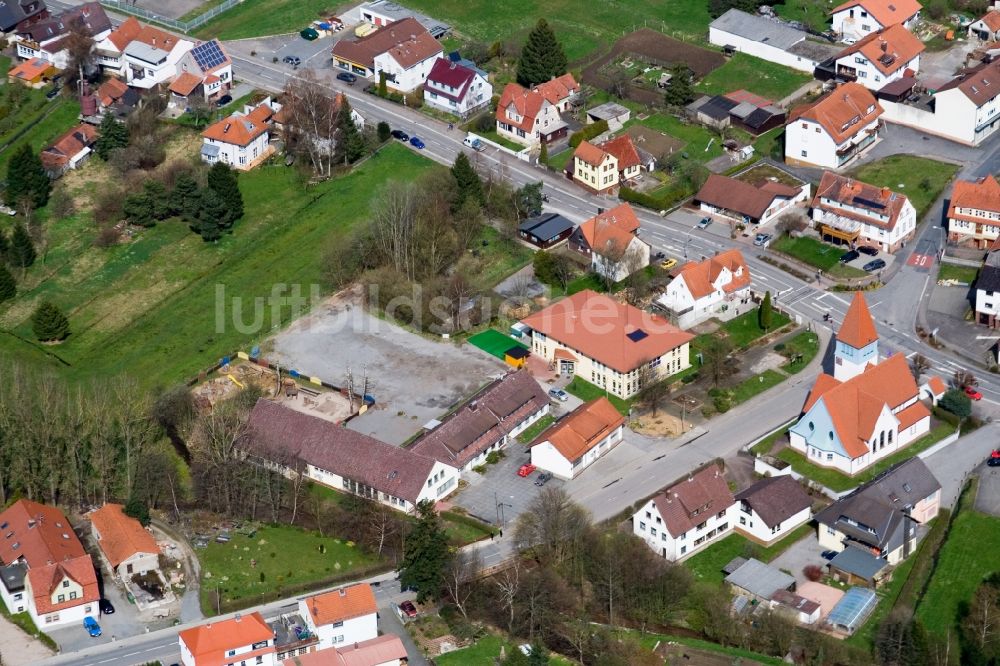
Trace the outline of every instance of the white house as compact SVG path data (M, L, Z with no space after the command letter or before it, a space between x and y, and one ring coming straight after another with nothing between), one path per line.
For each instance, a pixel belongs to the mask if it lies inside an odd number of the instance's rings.
M232 61L219 41L214 39L199 44L183 55L177 64L177 74L170 86L172 104L186 103L193 96L209 101L219 97L231 88L233 81Z
M412 512L418 503L425 501L438 502L457 490L459 472L457 468L401 447L393 446L326 420L261 398L250 413L247 438L241 444L244 454L251 460L290 475L301 473L310 479L338 491L361 496L403 512Z
M812 74L818 65L836 53L836 49L827 44L812 40L807 32L796 29L787 24L735 9L730 9L709 25L709 40L711 44Z
M129 17L96 46L97 62L105 69L125 80L132 87L148 90L160 84L169 82L176 76L178 61L195 46L192 42L152 26L140 24L134 17Z
M884 187L880 188L831 172L824 172L812 204L812 218L823 237L828 237L855 245L874 247L887 252L895 252L915 236L916 210L906 196Z
M849 0L830 11L832 29L846 44L860 40L869 34L899 23L908 30L912 30L920 18L921 4L915 0Z
M851 476L900 450L930 430L930 411L920 400L920 393L904 355L900 352L880 362L878 351L878 336L862 292L857 292L837 334L834 358L835 376L821 374L806 399L800 419L789 430L790 446L818 466L832 468Z
M299 614L305 621L310 631L319 638L317 650L340 647L376 638L379 634L377 622L377 604L371 586L366 583L361 583L313 596L303 598L298 601Z
M878 91L887 84L905 76L912 76L919 71L920 54L925 50L924 44L908 30L900 24L896 24L870 34L842 51L836 58L835 63L837 76L842 79L856 81L873 91Z
M485 72L475 67L443 58L437 58L424 83L424 103L429 106L464 118L489 104L492 100L493 88Z
M842 168L869 149L878 141L879 119L883 112L882 107L869 90L854 81L844 84L812 103L792 110L785 128L785 160L788 164L836 169Z
M649 244L639 238L640 222L631 206L626 202L606 211L602 211L577 227L569 237L568 247L590 260L592 270L599 275L609 277L615 282L625 279L628 275L649 265L651 250Z
M357 40L340 39L334 46L332 52L335 66L365 77L380 77L384 72L388 88L404 94L415 90L424 83L434 64L443 52L442 47L419 21L410 17L391 23Z
M531 445L531 462L540 469L551 473L561 479L573 479L595 461L620 443L622 439L626 420L607 399L602 396L581 405L540 434Z
M734 529L738 508L721 469L716 464L710 464L666 489L642 506L632 517L633 533L643 539L652 550L669 561L680 561L717 541Z
M992 174L979 179L974 181L957 180L954 184L947 214L949 242L973 246L980 249L990 248L1000 236L1000 184Z
M82 623L84 617L97 614L100 595L93 563L89 554L43 565L29 567L25 583L25 596L32 600L26 610L37 627L42 630L61 625Z
M694 200L702 211L714 215L720 215L746 225L765 225L775 220L794 206L805 202L809 199L810 185L783 171L778 172L784 175L782 181L766 175L774 167L767 167L760 178L755 178L754 173L757 169L753 168L734 177L711 174L695 196Z
M539 92L527 89L516 83L508 83L502 92L496 111L496 131L501 136L528 147L538 146L542 142L548 143L566 136L568 125L562 120L557 106L550 102Z
M268 158L275 150L270 144L269 121L275 112L266 103L262 103L247 114L235 113L211 125L202 132L203 142L200 156L204 162L211 164L221 162L241 171L250 170Z
M1000 41L1000 11L990 10L986 15L970 24L968 28L968 37L977 39L984 42Z
M75 24L94 39L95 44L107 38L111 31L112 25L103 8L98 2L88 2L35 22L24 22L14 36L17 57L23 60L43 58L62 71L68 66L68 57L67 43L70 31Z
M714 317L725 321L733 318L752 307L750 290L751 276L748 266L739 250L731 249L698 262L688 262L676 269L674 279L668 284L665 292L655 302L668 311L672 318L681 328L686 329Z
M982 324L994 329L1000 327L1000 243L994 241L975 280L975 307L977 323Z
M143 574L159 568L159 559L160 550L154 538L135 518L125 515L121 504L108 503L89 514L93 535L102 553L112 569L119 578L128 579L134 574Z
M50 177L55 178L70 170L75 169L87 160L92 152L91 148L98 138L98 129L92 125L82 123L66 132L43 150L39 156L43 166Z
M734 498L739 505L737 531L759 543L767 545L782 538L810 520L812 515L812 500L801 484L789 475L765 477L737 494Z
M276 666L275 634L272 628L267 624L259 611L246 614L237 614L233 617L223 620L215 620L180 632L178 637L182 666L218 666L224 664L239 664L267 666Z

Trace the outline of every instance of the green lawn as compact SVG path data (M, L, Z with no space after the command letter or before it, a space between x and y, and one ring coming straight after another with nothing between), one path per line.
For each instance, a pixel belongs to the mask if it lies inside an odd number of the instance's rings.
M938 423L925 435L898 452L881 460L864 471L852 477L847 476L833 469L823 468L808 462L802 454L790 448L785 448L778 454L778 458L792 465L793 470L835 491L843 491L851 489L870 480L893 465L900 463L927 449L955 431L948 423Z
M225 1L223 0L206 0L183 15L177 20L184 22L189 22L221 4Z
M937 280L955 280L961 283L973 284L978 274L978 268L941 262L939 265Z
M743 663L744 658L752 663L766 664L776 666L783 666L786 662L779 658L767 656L737 647L729 647L694 638L650 633L643 633L633 630L623 630L623 633L628 633L634 636L643 647L651 650L659 643L677 643L695 649L731 657L733 665ZM698 663L696 654L693 660L683 662L694 664ZM710 663L720 663L714 660ZM676 662L667 662L671 664Z
M335 14L338 4L329 0L245 0L241 4L237 5L204 25L196 31L195 36L202 40L216 37L226 40L241 39L275 34L296 33L308 26L313 20Z
M517 143L505 137L499 135L495 129L487 132L477 130L473 132L478 136L482 137L516 152L519 152L525 149L525 146Z
M784 346L780 352L790 360L780 367L789 374L795 374L809 365L819 351L819 338L815 333L808 331L802 331L784 342ZM796 360L797 355L801 355L800 359Z
M518 643L512 642L491 634L480 639L471 646L435 657L433 662L438 666L492 666L496 664L503 648L506 655L510 655L514 650L518 649ZM569 666L572 662L562 656L548 652L549 664Z
M740 404L750 399L787 379L787 375L771 369L769 369L758 375L751 377L728 389L731 396L732 405Z
M630 401L624 400L616 396L593 384L582 379L578 376L574 376L570 384L565 387L566 391L584 401L588 401L602 396L606 397L616 408L621 413L627 417L630 410Z
M840 265L839 260L848 248L822 242L812 237L805 236L794 238L787 236L783 236L772 243L772 249L783 253L830 274L835 277L861 277L868 275L863 271L852 267Z
M522 432L517 438L520 442L526 445L530 443L537 437L547 428L555 422L555 418L551 414L546 414L537 421Z
M440 513L450 546L459 547L488 538L493 531L490 526L466 515L450 511L445 511Z
M776 543L768 547L761 546L734 532L684 561L684 565L690 569L696 580L703 581L713 584L722 584L725 575L722 568L735 557L752 557L764 562L769 562L786 550L793 544L814 530L808 523L800 526Z
M779 161L783 161L784 151L784 127L777 127L762 134L753 141L753 146L758 157L770 157Z
M348 175L309 187L292 169L264 166L239 177L247 213L231 234L217 243L205 243L178 221L168 221L138 233L132 241L107 249L93 247L94 228L88 215L79 214L48 226L48 256L34 265L19 286L18 296L0 309L0 326L14 333L0 338L0 350L24 356L40 351L58 357L67 374L79 376L108 375L126 370L147 385L163 385L187 378L229 352L260 342L295 315L292 306L282 308L277 321L266 320L263 326L238 330L233 323L233 302L251 305L258 299L269 299L273 289L296 284L307 297L313 285L322 285L323 256L367 218L371 199L385 181L402 174L412 177L432 164L408 149L392 144ZM41 298L50 298L68 313L73 333L60 346L42 348L33 344L29 320L32 309ZM511 267L499 254L484 273L497 274ZM86 169L107 168L94 161ZM252 313L245 312L243 319L252 323ZM491 243L492 248L506 247L507 243Z
M721 67L712 72L695 86L697 92L712 95L729 93L735 90L744 89L776 102L791 94L813 78L808 74L742 53L737 53Z
M588 272L581 276L576 278L568 283L566 291L566 295L571 295L589 289L601 293L607 291L604 283L601 277L594 273Z
M901 154L887 157L854 169L851 174L858 179L874 186L890 188L907 196L917 211L918 221L922 219L932 204L947 186L958 171L958 166L927 158Z
M791 320L780 312L772 310L772 319L770 328L766 330L759 325L758 311L755 309L723 323L720 330L724 331L736 349L743 349L749 346L758 339L768 333L779 329L788 324Z
M703 163L722 155L723 150L717 134L703 126L686 123L671 115L661 113L657 113L638 123L641 125L662 133L668 134L687 143L682 150L691 160Z
M230 542L222 544L211 541L206 548L196 550L201 566L201 597L203 610L210 611L216 608L217 592L221 594L223 609L255 600L262 594L279 593L283 590L293 593L304 585L314 581L319 583L378 563L374 557L365 554L352 543L283 525L260 528L252 540L244 535L233 533Z
M503 237L496 229L490 226L484 226L476 242L475 247L479 254L479 261L476 275L471 280L475 286L482 290L487 290L491 289L504 279L525 266L533 260L534 254L533 250L511 239Z
M561 173L571 159L574 152L573 148L567 148L567 149L553 154L549 154L546 163L550 168Z
M776 442L783 439L787 435L788 427L784 427L769 435L754 445L751 450L754 454L765 455L769 455L771 452Z
M1000 570L1000 519L974 511L972 505L975 493L971 492L953 522L941 552L929 585L917 608L917 614L929 631L942 636L957 625L960 604L971 601L976 589L985 577Z
M27 142L35 152L39 152L61 135L79 123L80 105L74 100L59 96L39 111L24 114L24 122L18 123L17 128L0 138L0 144L7 140L12 139L15 133L32 122L39 120L26 133L19 137L5 149L0 152L0 174L6 174L7 164L16 147ZM51 111L48 116L44 114Z
M829 7L819 0L786 0L782 3L774 5L775 12L781 17L790 21L799 21L820 32L824 32L830 28L830 22L828 14Z

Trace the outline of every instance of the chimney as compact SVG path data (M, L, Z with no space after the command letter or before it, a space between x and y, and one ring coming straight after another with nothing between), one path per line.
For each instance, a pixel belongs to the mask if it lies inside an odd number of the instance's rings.
M236 622L240 622L241 620L241 614L239 613L237 613L234 618L234 619Z
M470 411L477 411L478 407L478 402L474 400L470 402L469 407Z
M881 190L882 197L885 198L889 198L889 197L891 193L890 189L887 187L883 187Z
M882 40L880 44L880 45L882 52L887 52L887 46L888 46L886 41Z
M156 47L157 43L156 37L153 37L152 40L152 46L155 47Z
M346 595L346 590L345 588L341 588L338 590L340 598L341 597L345 597Z
M228 133L229 130L231 125L230 123L226 123L223 130L223 134Z

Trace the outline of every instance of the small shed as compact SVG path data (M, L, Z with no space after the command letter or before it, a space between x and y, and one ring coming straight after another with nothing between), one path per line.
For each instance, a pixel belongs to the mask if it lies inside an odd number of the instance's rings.
M751 558L742 564L731 573L725 577L725 582L737 589L738 592L743 592L760 602L769 603L773 595L780 590L792 590L795 585L795 578L774 567L768 565L758 560Z
M518 234L521 239L541 249L547 249L563 241L571 235L575 227L573 223L559 214L551 213L545 213L527 219L518 226Z
M630 110L622 105L612 102L607 102L591 109L587 111L587 125L592 124L601 120L606 120L610 131L618 131L630 118Z
M877 556L870 552L861 548L850 546L842 551L829 562L829 570L834 577L845 583L855 585L863 585L874 588L880 584L888 564L886 560Z
M509 365L515 368L519 368L524 367L531 352L518 344L505 351L504 356L504 361Z

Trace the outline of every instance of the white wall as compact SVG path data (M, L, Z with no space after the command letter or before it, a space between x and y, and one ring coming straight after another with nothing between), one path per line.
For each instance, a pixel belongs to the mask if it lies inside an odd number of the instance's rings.
M749 513L740 509L737 513L737 522L736 529L766 544L779 540L801 525L809 521L811 517L811 508L807 507L789 518L773 528L768 526L756 512L751 509Z
M958 89L951 89L934 95L935 113L909 105L879 100L885 112L883 116L886 121L911 127L967 145L978 145L1000 128L1000 93L978 108ZM980 132L975 130L982 125Z
M543 407L529 415L522 421L511 429L507 435L495 444L482 451L479 455L471 459L459 470L460 474L467 474L472 473L474 467L486 463L486 459L491 452L500 450L506 447L507 444L543 416L549 414L550 410L550 403L545 403Z
M424 104L449 113L463 116L482 106L490 103L493 93L493 87L486 79L477 73L474 77L472 82L464 97L457 102L441 95L434 96L439 92L431 82L425 82L424 93Z
M318 636L320 642L316 649L321 650L333 647L338 647L368 640L378 637L377 613L372 613L343 621L338 627L333 624L316 625L307 605L308 599L299 599L298 604L298 613L306 622L310 630Z
M832 31L842 35L842 40L852 43L861 39L872 32L876 32L884 27L859 5L832 14Z
M80 631L84 631L82 627L83 618L88 615L94 616L100 622L98 606L96 601L82 604L41 616L37 615L33 598L26 609L38 628L44 632L50 628L72 624L80 624ZM25 595L29 594L27 585ZM47 617L52 621L46 621Z
M717 514L712 515L706 519L704 527L700 529L694 528L675 539L666 529L661 517L652 499L632 516L633 533L644 540L652 550L669 561L680 561L703 549L722 538L734 529L739 504L734 503ZM713 530L715 534L708 536Z
M440 55L440 52L409 67L405 68L396 61L387 51L374 57L374 62L376 77L380 71L384 71L389 75L395 77L395 81L389 80L387 84L389 88L405 93L411 92L424 83L434 63Z
M837 147L832 138L819 124L811 120L800 118L786 125L785 138L785 149L786 161L826 167L832 169L838 168L838 161L836 153Z
M207 138L203 139L204 143L211 145L217 145L220 149L217 160L227 164L238 170L248 170L253 166L256 160L266 153L269 147L269 132L265 132L256 138L247 146L240 146ZM210 162L216 161L202 157L203 161Z
M25 589L18 592L10 593L2 583L0 583L0 595L7 609L12 613L25 612L30 604L29 598Z
M859 52L855 52L837 60L837 64L856 70L857 82L873 91L877 91L890 82L902 78L906 69L911 69L916 73L919 69L920 55L916 56L904 65L887 75L883 74L879 68L863 54Z
M193 48L193 43L187 40L180 39L175 45L163 63L155 66L127 55L123 55L124 65L123 70L129 85L137 88L150 89L161 83L169 82L177 75L177 65L181 58ZM145 73L143 78L133 78L132 69L129 65L133 65L137 68L143 69Z
M531 448L531 462L540 469L551 473L555 476L562 479L571 479L575 477L601 457L618 445L622 440L624 429L624 424L622 424L589 450L577 461L571 461L566 458L548 441L543 441Z
M816 61L794 54L764 43L748 39L710 26L709 39L711 44L719 46L735 46L737 51L804 72L812 74L817 64Z
M155 553L138 553L119 564L116 571L119 578L130 578L134 574L143 574L151 570L159 569L158 555ZM128 572L130 564L132 568L132 572Z

